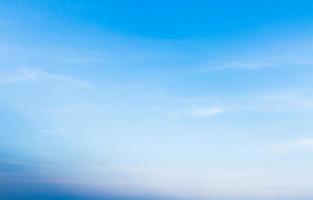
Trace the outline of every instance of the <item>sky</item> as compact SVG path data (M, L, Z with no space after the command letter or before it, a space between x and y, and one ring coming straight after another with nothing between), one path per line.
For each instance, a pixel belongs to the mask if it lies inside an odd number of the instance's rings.
M313 200L313 78L313 2L302 0L232 0L59 0L0 0L0 199L47 199L170 200L174 199L195 200Z

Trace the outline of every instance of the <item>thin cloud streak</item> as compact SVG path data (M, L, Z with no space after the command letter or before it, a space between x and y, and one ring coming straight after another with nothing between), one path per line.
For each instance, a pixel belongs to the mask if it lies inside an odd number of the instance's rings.
M176 117L189 117L204 118L208 118L216 116L226 112L226 109L225 109L221 107L199 107L191 108L187 107L185 108L181 108L175 111L169 112L169 116Z
M308 66L313 65L313 60L289 60L291 61L285 60L269 60L271 59L257 60L258 59L250 61L251 60L237 60L218 62L213 64L212 62L207 68L201 69L200 72L210 72L228 70L258 70L266 68L273 68L288 67L293 66L297 67L302 66Z
M297 138L295 139L278 142L271 144L263 145L265 146L261 147L262 151L264 151L272 154L273 153L280 153L284 154L295 153L299 154L308 153L312 153L313 151L313 138Z
M201 72L206 73L218 71L233 70L257 70L273 68L304 67L310 67L313 65L313 61L312 56L313 50L312 46L313 42L312 38L305 38L305 39L289 41L288 42L272 44L271 46L261 46L263 45L257 47L253 46L248 47L249 50L245 53L245 48L242 49L243 53L228 58L223 57L222 59L217 59L206 62L205 66L198 71Z
M313 149L313 138L306 138L304 139L300 139L296 140L293 142L294 146L305 147L312 147Z
M223 97L217 98L220 106L213 106L209 103L205 105L193 106L188 107L188 106L175 109L166 113L172 117L183 117L206 118L215 117L219 115L231 113L249 112L264 113L275 113L308 112L313 110L313 94L307 89L301 89L292 88L282 91L276 91L260 93L256 93L252 94L227 97ZM188 101L188 99L184 100L195 105L193 101ZM207 102L210 102L210 99L207 99Z
M224 109L223 109L219 107L214 107L210 108L197 108L192 110L190 114L191 116L198 117L212 117L220 114L224 112Z
M2 77L0 77L0 85L8 84L12 84L22 82L26 82L30 81L31 82L35 82L41 80L48 80L62 82L68 83L74 85L78 87L88 87L92 84L86 81L82 80L69 76L62 75L48 72L42 70L30 69L20 69L18 70L17 70L13 73L9 75L6 75Z

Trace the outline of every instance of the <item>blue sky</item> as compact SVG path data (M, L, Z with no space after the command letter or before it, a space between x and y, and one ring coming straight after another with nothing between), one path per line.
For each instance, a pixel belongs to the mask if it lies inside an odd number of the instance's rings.
M33 199L41 199L43 194L73 199L92 194L107 199L114 198L131 199L135 197L173 199L312 199L313 135L313 92L313 58L313 1L253 1L173 0L169 1L117 0L91 1L75 0L54 1L46 0L32 1L2 0L0 7L0 198L24 198L34 195Z

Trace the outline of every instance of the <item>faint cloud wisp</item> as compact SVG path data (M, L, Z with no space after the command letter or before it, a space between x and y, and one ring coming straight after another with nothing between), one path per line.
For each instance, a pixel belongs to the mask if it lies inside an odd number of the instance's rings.
M70 76L62 75L41 70L33 69L19 69L10 74L3 75L0 79L0 85L6 84L10 84L14 83L31 81L33 82L41 80L45 80L60 81L68 83L78 87L88 87L92 84L86 81L75 78Z

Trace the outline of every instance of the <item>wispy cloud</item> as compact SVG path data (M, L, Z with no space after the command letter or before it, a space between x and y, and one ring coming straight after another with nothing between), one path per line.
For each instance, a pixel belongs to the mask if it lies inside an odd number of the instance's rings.
M239 107L242 110L256 111L263 112L288 112L305 111L309 111L313 109L313 94L309 90L303 89L287 89L289 90L264 93L238 98L237 103L238 101Z
M39 78L39 74L38 71L30 70L19 70L14 73L9 75L6 75L6 77L1 77L0 82L0 84L6 84L19 82L28 81L33 81Z
M200 107L192 108L186 107L188 108L182 108L176 111L170 112L169 115L174 117L185 116L190 117L207 118L216 116L226 112L226 109L225 109L221 107Z
M227 61L212 63L208 64L208 66L202 69L201 72L207 72L225 70L232 70L236 69L245 70L254 70L277 65L277 63L265 60L261 60L257 61L256 60L252 61L246 60L229 60L231 61Z
M271 68L277 68L300 67L309 66L309 67L313 65L312 52L313 54L312 42L313 40L310 38L303 38L300 40L295 40L282 43L274 43L268 46L261 44L258 46L246 46L236 50L240 53L233 52L231 57L224 56L213 60L208 60L205 65L198 71L203 72L221 71L228 70L257 70Z
M266 145L262 148L266 151L278 153L312 153L313 151L313 138L296 138L296 139L279 142L267 145Z
M89 82L75 78L70 76L62 75L41 70L35 69L18 69L12 73L3 75L0 78L0 85L5 84L11 84L15 83L31 81L34 82L42 80L49 80L68 83L74 85L78 87L87 87L91 85Z
M313 149L313 138L305 138L303 139L299 139L292 142L293 147L294 146L301 147L312 147Z
M208 72L224 70L259 70L259 69L279 67L304 66L312 65L313 64L313 60L311 59L294 59L294 60L286 58L284 59L280 58L272 59L268 59L264 58L266 59L242 59L217 62L213 63L209 63L208 66L201 69L200 72Z
M45 129L41 130L41 133L45 135L64 135L62 134L66 133L66 129L62 128L58 128L54 129Z
M276 91L258 92L250 94L243 94L245 95L218 97L214 100L219 102L218 105L213 105L216 103L211 103L210 98L200 100L198 107L194 99L183 99L188 103L196 106L183 106L179 108L173 109L169 112L166 113L172 117L181 117L204 118L209 118L230 113L241 113L245 112L264 113L293 113L300 112L313 113L313 95L309 88L288 88L290 89ZM206 104L202 103L204 102L209 102Z
M307 88L291 88L282 90L259 92L235 96L226 97L222 97L218 98L219 103L221 107L214 108L207 110L208 114L210 113L215 114L215 113L219 114L226 111L239 112L269 112L267 113L276 112L313 112L313 94L309 87ZM199 114L204 113L200 109Z
M190 111L190 115L196 117L212 117L220 114L224 112L224 109L223 109L219 107L213 107L209 108L197 108L193 109Z

